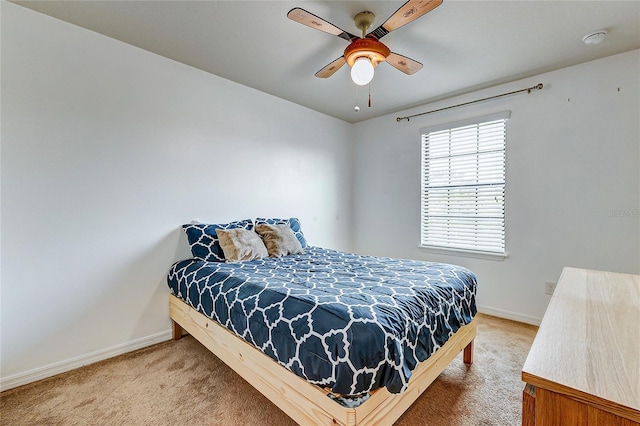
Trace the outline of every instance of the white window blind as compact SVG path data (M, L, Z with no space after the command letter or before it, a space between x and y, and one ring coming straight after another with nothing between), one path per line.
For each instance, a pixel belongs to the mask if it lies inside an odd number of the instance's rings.
M509 111L494 116L477 119L472 122L459 123L443 127L422 130L422 186L421 209L421 246L498 254L505 254L505 217L504 213L506 124Z

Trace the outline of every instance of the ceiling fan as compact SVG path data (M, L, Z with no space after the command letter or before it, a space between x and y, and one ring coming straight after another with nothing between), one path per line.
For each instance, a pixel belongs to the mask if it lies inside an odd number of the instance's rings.
M354 18L355 25L362 31L362 36L356 36L341 29L321 18L301 8L295 8L289 11L287 15L290 19L310 27L343 38L351 43L344 49L344 54L317 72L315 76L321 78L327 78L332 75L346 63L351 67L351 77L355 84L366 85L373 79L375 66L384 61L408 75L413 74L421 69L423 65L419 62L391 51L386 45L379 41L383 37L389 33L413 21L429 12L441 4L443 0L410 0L405 3L381 25L367 34L367 31L373 23L375 16L372 12L364 11L357 14Z

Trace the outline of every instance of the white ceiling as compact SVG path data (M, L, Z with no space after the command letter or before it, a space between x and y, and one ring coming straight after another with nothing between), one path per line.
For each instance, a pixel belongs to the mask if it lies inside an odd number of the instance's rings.
M287 18L286 13L294 7L301 7L351 33L360 34L352 21L356 13L367 9L376 15L375 28L383 22L405 2L401 1L64 1L13 1L21 5L242 84L349 122L356 122L436 100L631 50L640 48L640 1L470 1L448 0L426 15L384 37L382 41L393 51L424 63L423 69L409 77L385 63L379 65L371 85L372 107L367 108L367 86L357 89L350 79L347 65L327 79L315 78L314 73L341 55L348 43L342 39L304 26ZM605 28L610 32L604 42L595 46L587 46L581 42L584 35ZM358 113L353 110L357 103L361 108Z

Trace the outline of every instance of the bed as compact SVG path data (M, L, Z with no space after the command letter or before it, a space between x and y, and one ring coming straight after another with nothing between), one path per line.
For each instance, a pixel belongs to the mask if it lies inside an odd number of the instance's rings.
M235 222L236 226L252 232L265 224L282 226L300 243L295 251L275 258L259 256L248 260L225 259L217 237L228 232L219 225L184 225L195 258L177 262L170 268L167 281L171 290L170 307L174 339L179 339L186 330L299 424L392 424L462 350L464 363L472 364L473 342L476 332L475 313L476 276L460 266L409 260L359 255L307 245L297 219L260 219ZM260 234L267 247L266 234Z

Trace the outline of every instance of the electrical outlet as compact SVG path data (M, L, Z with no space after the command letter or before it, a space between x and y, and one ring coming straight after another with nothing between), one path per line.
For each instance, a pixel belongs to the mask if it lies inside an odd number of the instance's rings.
M552 295L555 289L557 283L555 282L546 282L545 285L545 294L550 295Z

